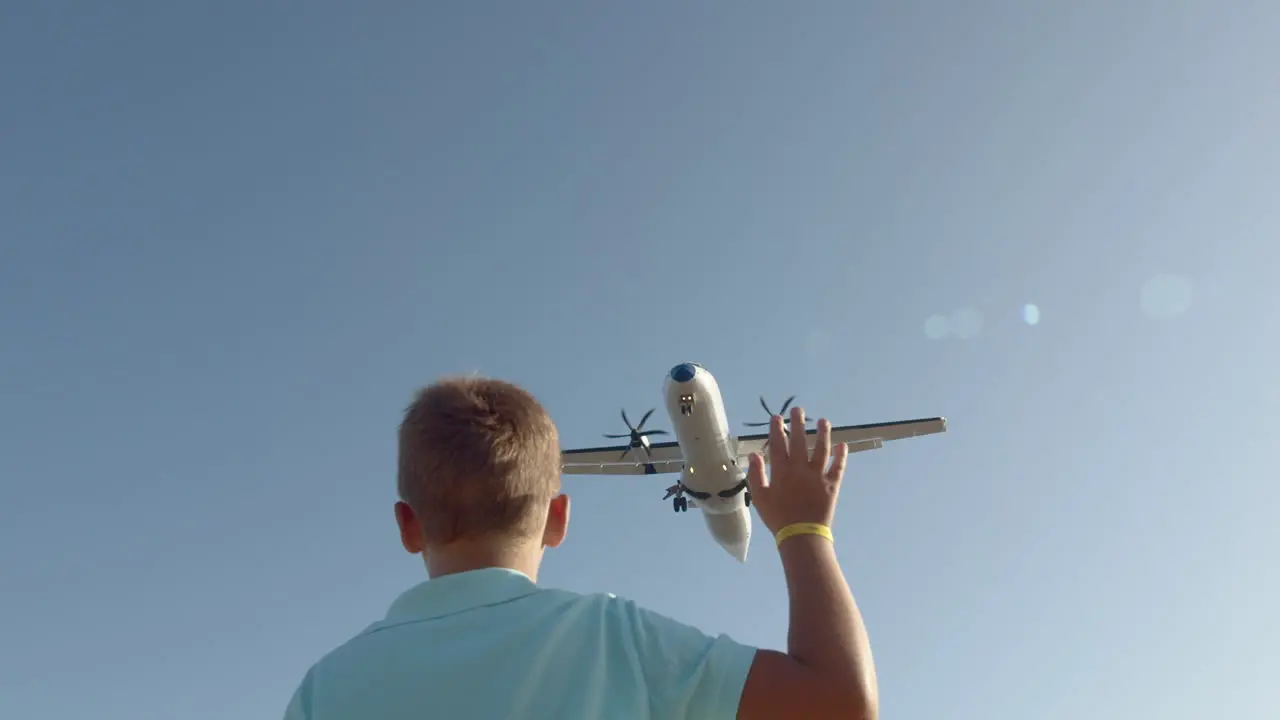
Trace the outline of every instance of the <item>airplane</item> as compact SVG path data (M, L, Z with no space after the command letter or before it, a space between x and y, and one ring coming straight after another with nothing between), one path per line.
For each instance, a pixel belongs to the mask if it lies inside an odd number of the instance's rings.
M631 475L680 474L680 479L667 489L664 499L672 499L674 512L686 512L690 506L700 508L712 538L737 561L745 563L751 535L750 495L746 478L749 454L756 452L768 459L768 433L736 435L731 431L717 381L702 365L685 361L670 369L664 382L665 405L675 433L675 441L653 443L650 436L669 434L662 430L643 430L654 409L645 414L638 425L632 426L624 410L621 415L629 433L604 435L611 439L629 439L626 445L583 448L561 451L562 473L577 475ZM881 448L886 441L945 432L948 424L944 417L831 427L832 449L840 443L848 444L850 453ZM816 429L805 428L810 451L816 443ZM778 414L784 414L795 397L787 399ZM750 427L768 426L768 422L744 423ZM762 397L761 404L772 417L772 413Z

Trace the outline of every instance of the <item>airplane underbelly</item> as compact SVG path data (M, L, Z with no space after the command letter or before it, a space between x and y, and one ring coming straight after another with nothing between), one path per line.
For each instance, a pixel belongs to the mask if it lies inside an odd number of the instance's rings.
M734 492L728 496L720 496L721 492L731 491L739 488L745 476L745 469L738 464L726 444L721 439L713 439L690 446L682 479L684 485L699 493L706 493L710 497L696 497L697 506L707 512L717 513L734 511L745 506L742 492Z

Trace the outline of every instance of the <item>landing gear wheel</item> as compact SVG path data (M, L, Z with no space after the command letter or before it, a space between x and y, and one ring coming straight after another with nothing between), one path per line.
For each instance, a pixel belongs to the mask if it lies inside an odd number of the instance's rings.
M688 504L687 499L683 497L678 498L678 512L687 512L688 508Z
M681 512L681 497L676 497L672 499L673 505L673 511L677 513Z
M751 492L749 490L744 493L745 506L750 507L752 502Z

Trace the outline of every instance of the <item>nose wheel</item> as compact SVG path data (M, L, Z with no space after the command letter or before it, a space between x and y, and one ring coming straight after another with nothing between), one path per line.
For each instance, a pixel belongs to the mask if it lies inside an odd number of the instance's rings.
M687 498L681 496L673 497L673 509L675 513L687 512L688 508Z
M751 492L748 490L744 492L744 498L745 506L750 507L752 502L752 497Z

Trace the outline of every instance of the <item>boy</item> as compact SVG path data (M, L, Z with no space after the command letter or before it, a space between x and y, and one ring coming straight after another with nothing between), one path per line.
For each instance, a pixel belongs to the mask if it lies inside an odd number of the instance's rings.
M526 391L502 380L466 377L443 380L421 391L406 412L399 434L397 521L405 550L423 555L429 578L396 598L386 616L312 666L287 706L286 720L498 719L691 718L759 720L777 718L877 718L876 678L863 623L835 557L829 531L847 456L847 445L830 446L830 422L819 421L817 444L810 458L803 432L788 438L779 416L770 425L771 471L767 479L761 456L750 457L749 481L758 515L772 534L788 528L778 545L790 593L790 624L787 653L749 647L724 636L714 637L610 595L585 595L540 588L535 584L543 552L563 542L569 519L569 498L560 492L560 450L557 429L541 405ZM791 427L804 427L803 409L792 409Z

